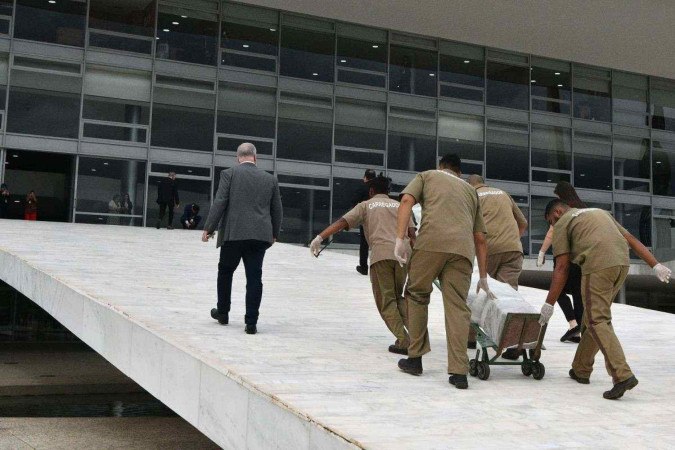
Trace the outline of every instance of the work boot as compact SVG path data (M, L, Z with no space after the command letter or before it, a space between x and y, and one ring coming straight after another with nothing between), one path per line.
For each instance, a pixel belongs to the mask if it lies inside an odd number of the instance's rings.
M517 349L511 348L510 348L503 352L501 356L503 359L512 360L518 360L522 352Z
M458 389L467 389L468 387L468 381L466 375L454 374L450 374L449 381L449 383L453 385Z
M572 341L571 337L572 338L575 337L579 337L578 336L580 332L580 328L579 325L576 326L568 330L560 339L561 342Z
M408 352L407 348L404 348L398 347L394 345L390 345L388 349L389 352L397 354L406 355L408 354Z
M219 313L217 309L213 308L212 310L211 308L211 317L216 320L222 325L227 325L229 322L229 317L228 313L223 314Z
M366 267L359 265L360 266L356 266L356 271L361 274L364 275L368 275L368 267Z
M398 363L398 367L403 371L409 374L417 376L423 373L422 361L422 357L410 357L406 359L400 359Z
M257 333L257 328L255 324L246 324L245 329L246 334L250 334L252 335Z
M616 399L620 398L624 395L625 391L630 390L637 386L638 382L637 378L635 376L631 376L631 377L624 381L614 384L612 389L603 393L603 397L606 399Z
M574 369L570 369L569 374L570 378L571 378L581 384L590 384L590 379L588 378L580 377L575 373Z

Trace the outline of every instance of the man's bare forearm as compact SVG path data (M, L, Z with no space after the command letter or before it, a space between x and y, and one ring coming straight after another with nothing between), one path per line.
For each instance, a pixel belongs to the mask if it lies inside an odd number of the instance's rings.
M630 247L638 256L641 259L651 267L653 267L658 264L658 261L648 249L634 236L630 233L628 233L624 236L627 241Z
M335 234L345 229L350 228L347 222L344 218L340 218L332 224L330 225L318 234L323 238L321 239L326 239Z
M570 263L569 254L565 254L557 257L554 271L552 276L552 280L546 300L546 302L552 305L555 304L562 292L567 281Z

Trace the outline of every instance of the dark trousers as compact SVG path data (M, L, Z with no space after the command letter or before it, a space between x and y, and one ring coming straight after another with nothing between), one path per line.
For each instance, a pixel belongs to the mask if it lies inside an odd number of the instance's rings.
M582 318L584 310L581 292L581 270L579 266L575 264L570 264L570 267L567 281L563 291L557 301L564 314L567 321L575 320L580 326L582 323ZM568 295L568 294L572 296L573 304Z
M360 266L364 268L368 268L368 255L369 247L365 235L363 227L361 225L360 230L360 243L359 254Z
M160 202L159 205L159 219L158 219L160 224L163 219L165 214L168 208L168 225L171 226L173 222L174 218L174 205L172 204L167 203L163 202Z
M217 310L221 313L229 313L231 304L231 295L233 275L241 260L243 259L247 282L246 287L246 307L245 324L257 324L263 289L262 279L262 269L265 253L270 244L267 242L255 240L243 240L241 241L227 241L222 244L218 269L217 289L218 299Z

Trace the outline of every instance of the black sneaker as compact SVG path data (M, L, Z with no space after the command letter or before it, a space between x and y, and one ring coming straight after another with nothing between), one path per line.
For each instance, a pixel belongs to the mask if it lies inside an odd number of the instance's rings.
M612 389L603 393L603 398L608 399L617 399L622 397L626 391L632 389L638 385L638 381L635 376L631 376L631 377L624 381L614 384Z
M466 375L454 374L450 374L449 381L449 383L453 385L458 389L467 389L468 387L468 381Z
M512 360L518 360L522 352L518 350L513 348L510 348L503 352L501 356L503 359Z
M245 330L246 334L256 334L257 332L257 328L255 324L248 324L245 326Z
M404 348L398 347L394 345L390 345L388 348L388 350L389 352L397 354L406 355L408 354L408 352L407 348Z
M577 344L579 344L581 340L581 337L579 336L573 336L569 338L568 341Z
M590 384L590 379L588 378L580 377L575 373L574 369L570 369L569 372L569 377L581 384Z
M216 320L222 325L227 325L229 322L229 318L227 313L223 314L219 313L217 309L213 308L212 310L211 308L211 317Z
M409 374L417 376L421 375L423 372L422 361L422 357L411 357L413 358L400 359L398 363L398 367L403 371Z
M361 274L364 275L368 275L368 267L366 267L359 265L360 266L356 266L356 271Z
M561 342L572 341L571 338L574 337L578 336L580 332L580 326L578 325L565 332L564 334L560 339Z

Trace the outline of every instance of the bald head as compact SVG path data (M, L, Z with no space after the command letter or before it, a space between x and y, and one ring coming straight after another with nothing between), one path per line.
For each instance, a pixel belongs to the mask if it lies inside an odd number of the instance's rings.
M255 162L257 153L256 148L253 144L249 143L242 143L237 149L237 158L239 163L250 161L248 162Z
M471 185L475 187L479 185L484 184L484 180L482 176L474 174L472 174L467 178L467 182Z

